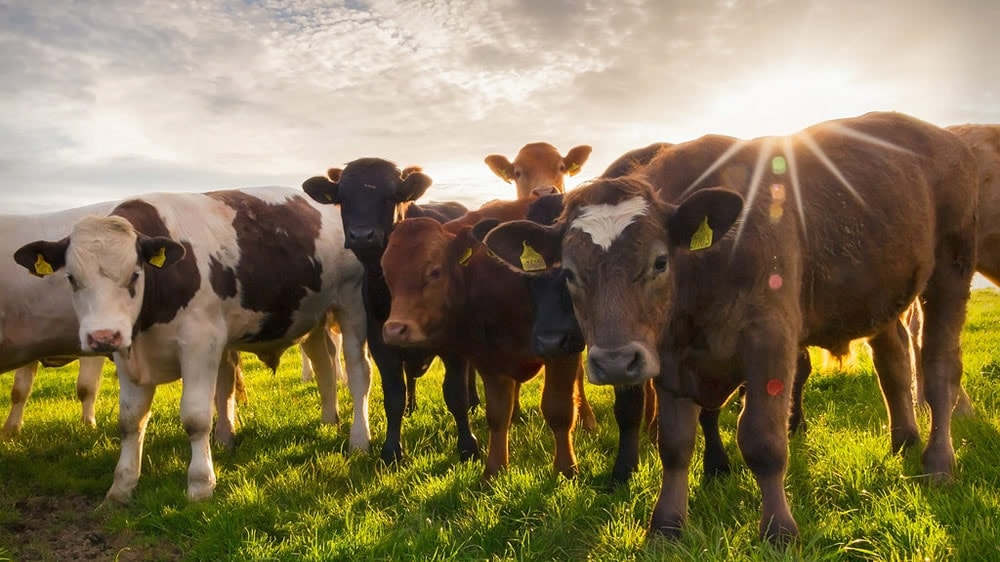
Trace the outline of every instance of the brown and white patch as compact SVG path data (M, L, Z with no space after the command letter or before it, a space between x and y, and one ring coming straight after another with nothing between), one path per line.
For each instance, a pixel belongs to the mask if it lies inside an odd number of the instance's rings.
M614 204L598 204L582 207L579 214L570 224L570 228L579 230L590 235L593 243L601 247L604 251L608 250L615 240L621 236L625 228L634 222L636 218L647 213L648 203L640 197L633 197Z

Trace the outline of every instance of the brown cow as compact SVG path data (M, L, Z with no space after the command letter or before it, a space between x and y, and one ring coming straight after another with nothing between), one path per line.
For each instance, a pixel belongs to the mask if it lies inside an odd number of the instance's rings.
M546 188L553 188L560 193L564 192L564 176L573 176L577 174L588 159L593 148L588 145L580 145L573 148L563 157L553 145L543 142L528 143L521 148L512 163L505 156L497 154L488 155L484 160L493 172L507 183L514 181L518 199L530 197L536 190L542 190L541 195L546 195ZM590 431L595 430L597 426L596 419L589 403L586 398L583 373L581 369L577 381L577 392L579 396L580 419L583 429ZM519 403L515 403L515 413L520 411Z
M392 299L390 314L383 327L386 344L404 347L429 347L453 351L467 358L481 375L486 393L486 413L490 436L484 479L489 478L508 465L508 436L517 385L534 377L544 364L545 376L541 410L556 439L555 468L565 475L575 474L577 469L572 440L576 411L574 402L576 374L581 367L581 352L539 357L531 345L532 310L528 288L523 278L492 258L472 233L472 227L482 219L514 220L524 218L531 198L509 202L494 202L443 225L425 218L407 219L397 224L381 262Z
M955 458L950 436L951 416L962 371L959 339L975 263L976 167L972 154L953 134L899 113L871 113L858 118L823 123L788 137L745 141L709 170L692 164L708 138L681 144L657 157L641 177L600 180L569 193L561 220L550 228L521 220L500 226L485 237L490 248L513 267L522 268L520 256L531 249L531 267L543 269L559 263L572 274L571 293L589 348L588 377L597 384L632 384L657 376L663 481L651 520L651 531L677 536L687 517L687 480L699 407L719 407L742 382L747 391L737 433L739 446L762 491L761 535L779 542L799 534L783 488L788 452L786 427L795 362L803 345L842 350L853 338L868 337L889 412L892 447L895 451L918 442L900 314L919 295L924 303L923 359L931 417L929 440L923 455L924 470L933 481L951 480ZM656 199L651 183L662 192Z

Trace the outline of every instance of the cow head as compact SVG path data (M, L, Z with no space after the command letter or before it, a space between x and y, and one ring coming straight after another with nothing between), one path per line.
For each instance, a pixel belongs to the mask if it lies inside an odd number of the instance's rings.
M499 226L488 233L484 242L493 253L511 267L529 274L551 271L560 265L564 270L572 302L588 346L588 376L595 384L634 384L659 374L660 366L658 350L664 334L674 276L684 275L684 271L672 271L670 265L684 254L711 253L735 222L743 206L743 198L733 191L717 188L699 190L675 206L661 202L645 182L632 178L598 180L567 195L563 214L555 225L545 226L529 221L514 221Z
M430 177L422 173L419 167L410 167L401 171L394 163L378 158L363 158L348 163L343 170L331 168L325 177L319 176L310 178L303 183L304 190L318 202L340 205L345 234L345 247L353 251L362 261L377 260L385 248L388 235L397 221L402 219L405 206L422 196L432 182Z
M587 145L580 145L570 150L565 156L561 155L555 147L547 143L539 142L525 145L518 153L512 163L503 155L493 154L486 157L485 162L495 174L506 182L515 181L518 199L528 197L534 189L553 185L559 192L564 192L564 176L577 174L590 155L592 148Z
M423 217L404 220L398 224L391 237L381 261L386 283L392 296L391 312L383 327L384 340L389 345L426 347L433 345L448 327L445 319L456 315L449 313L463 305L455 299L465 291L456 289L462 278L460 269L467 266L477 243L467 226L456 235L447 231L435 220Z
M36 241L22 247L14 253L14 260L36 276L46 276L63 269L73 292L72 301L80 326L81 351L103 353L126 350L131 346L133 331L141 309L144 292L146 268L167 268L181 260L185 254L184 246L166 237L147 237L136 231L131 223L118 216L101 217L91 216L80 220L67 238L57 241Z

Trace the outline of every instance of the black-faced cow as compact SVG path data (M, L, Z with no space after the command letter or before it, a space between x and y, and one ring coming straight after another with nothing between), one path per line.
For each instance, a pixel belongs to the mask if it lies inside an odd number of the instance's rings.
M253 188L196 194L170 193L152 194L119 203L108 216L89 216L78 221L65 239L29 243L14 253L17 262L38 276L65 269L61 286L51 290L72 293L72 304L79 321L78 347L89 353L114 353L120 386L121 453L108 499L125 503L138 482L144 434L156 385L180 379L184 382L179 413L193 448L186 495L195 501L212 495L216 480L208 440L212 419L212 398L232 403L233 376L235 367L229 360L238 350L254 353L273 369L284 349L305 338L304 348L314 360L325 422L337 422L336 385L329 360L326 313L334 309L344 335L344 349L355 411L350 441L353 448L368 448L367 403L370 375L364 352L364 315L359 291L364 270L352 254L342 249L343 230L337 213L313 202L298 190L283 188Z
M528 288L522 277L495 261L473 235L473 227L483 219L508 220L524 218L530 198L510 202L496 201L444 225L425 218L407 219L398 224L391 237L381 262L392 300L391 312L383 327L385 341L392 345L448 350L468 359L480 374L485 387L486 413L490 434L484 479L488 479L508 465L508 436L517 385L534 377L544 364L545 372L541 409L554 435L556 446L554 465L562 474L571 475L577 471L572 436L576 415L575 382L581 365L580 352L539 357L532 348L530 334L533 321Z
M598 180L567 195L563 216L553 228L519 221L495 228L486 238L494 252L514 267L521 267L519 256L529 247L546 267L559 263L570 272L573 303L589 346L588 377L598 384L633 384L656 376L660 421L659 446L664 478L651 521L651 531L676 536L687 518L687 474L693 448L697 407L719 407L743 383L746 391L737 437L745 461L754 473L762 493L761 534L772 540L784 540L799 533L783 488L788 453L786 429L792 380L801 348L811 345L839 351L853 338L868 337L889 412L893 451L918 442L900 315L918 295L924 303L923 364L932 425L923 457L924 470L935 482L952 478L955 458L950 436L951 416L961 377L959 342L976 254L976 163L969 149L947 131L898 113L875 113L817 125L791 136L742 142L712 167L692 170L685 156L698 153L703 139L685 143L658 156L639 177Z
M407 382L404 378L404 371L410 378L410 397L414 397L412 379L424 373L435 355L440 355L445 367L443 390L446 404L456 423L458 435L458 453L463 460L478 455L478 444L469 426L468 413L472 392L475 388L474 371L460 355L436 350L407 349L386 345L381 327L390 314L391 300L380 261L387 245L387 241L397 222L406 216L421 217L440 222L465 212L465 208L456 204L417 205L413 202L423 195L433 180L415 167L400 170L394 163L378 158L363 158L348 163L343 170L332 167L326 175L309 178L303 184L303 189L317 202L338 205L346 234L343 244L357 256L365 270L362 292L367 318L369 348L377 366L382 382L387 423L386 437L380 458L388 464L399 460L403 454L401 438L402 419L407 406Z

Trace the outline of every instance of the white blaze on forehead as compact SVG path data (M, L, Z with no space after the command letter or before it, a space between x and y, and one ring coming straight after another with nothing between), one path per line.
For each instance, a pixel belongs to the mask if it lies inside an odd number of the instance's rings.
M622 233L626 227L633 223L636 217L646 214L648 207L648 202L640 197L634 197L614 204L602 204L583 207L578 217L571 222L570 229L577 229L590 235L593 243L599 246L606 252L611 245Z

